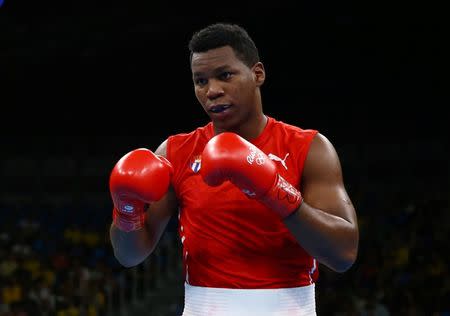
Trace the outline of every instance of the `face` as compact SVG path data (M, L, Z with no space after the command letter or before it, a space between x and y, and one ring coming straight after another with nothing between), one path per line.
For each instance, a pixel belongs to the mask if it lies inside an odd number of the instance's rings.
M232 48L227 46L200 53L194 53L192 57L191 66L196 97L212 121L216 130L221 131L240 131L245 124L252 124L262 112L260 89L259 88L264 82L265 75L262 63L257 63L251 68L244 64L241 60L237 58Z

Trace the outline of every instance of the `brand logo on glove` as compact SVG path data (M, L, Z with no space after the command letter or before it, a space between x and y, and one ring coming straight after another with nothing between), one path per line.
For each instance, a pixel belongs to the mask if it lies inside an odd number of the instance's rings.
M280 176L278 178L278 182L277 187L279 188L278 193L278 199L280 200L287 199L288 202L292 204L296 202L301 196L297 189L296 189L288 182Z
M247 195L247 196L252 197L256 195L256 193L247 189L242 189L242 192Z
M134 208L132 205L124 205L122 209L122 211L129 213L133 212Z
M252 165L255 160L258 165L260 165L264 164L265 160L264 156L260 153L256 153L256 152L255 148L251 147L249 147L249 151L250 151L249 155L247 157L247 162Z

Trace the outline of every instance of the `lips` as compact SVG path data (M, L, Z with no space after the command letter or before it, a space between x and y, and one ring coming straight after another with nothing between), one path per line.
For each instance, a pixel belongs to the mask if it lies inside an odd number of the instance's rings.
M213 105L208 108L209 111L213 113L220 113L226 110L232 106L228 104L216 104L218 105Z

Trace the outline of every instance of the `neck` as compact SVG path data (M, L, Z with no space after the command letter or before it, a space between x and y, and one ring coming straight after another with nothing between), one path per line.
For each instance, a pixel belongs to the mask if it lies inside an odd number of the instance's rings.
M263 113L261 112L260 114L253 119L251 123L244 125L238 133L241 136L246 139L250 141L258 137L263 131L266 125L268 120L267 116Z
M266 115L262 112L259 112L258 115L255 115L248 119L245 123L241 124L235 128L228 130L227 131L236 133L247 140L250 141L258 137L263 131L267 123L268 119ZM225 131L220 129L214 128L215 135Z

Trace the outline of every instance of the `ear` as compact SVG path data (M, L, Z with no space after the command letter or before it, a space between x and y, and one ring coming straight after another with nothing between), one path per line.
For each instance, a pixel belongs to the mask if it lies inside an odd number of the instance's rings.
M255 79L256 84L258 87L262 85L264 83L265 79L265 72L264 65L261 63L263 62L258 62L252 67L252 71Z

